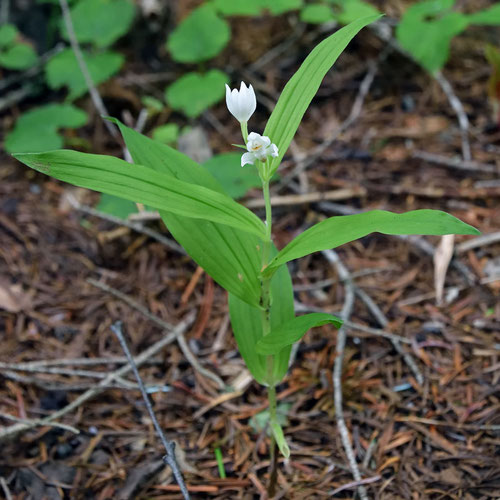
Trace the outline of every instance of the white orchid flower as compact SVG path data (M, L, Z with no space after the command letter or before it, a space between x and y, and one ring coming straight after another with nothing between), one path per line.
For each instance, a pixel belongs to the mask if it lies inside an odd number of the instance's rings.
M278 149L276 145L271 143L270 137L263 136L252 131L248 136L248 141L246 145L248 151L242 155L241 162L242 167L246 164L254 164L256 160L264 162L270 157L278 157Z
M232 91L226 83L226 104L231 114L241 123L246 123L254 113L256 108L256 96L253 88L251 84L247 88L245 83L241 82L240 90L234 89Z

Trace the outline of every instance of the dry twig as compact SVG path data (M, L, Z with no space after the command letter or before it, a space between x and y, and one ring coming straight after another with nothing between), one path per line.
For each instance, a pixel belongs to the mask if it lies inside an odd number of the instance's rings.
M100 218L118 225L127 227L139 233L144 234L161 243L171 250L175 251L182 254L185 254L184 249L174 241L164 236L160 233L149 228L138 222L135 222L117 217L110 214L106 214L88 206L81 204L73 195L68 194L67 198L70 204L77 210L83 213Z
M0 477L0 486L1 486L5 496L6 500L12 500L12 496L7 484L7 483L3 477Z
M67 0L59 0L63 18L70 42L72 48L90 94L93 102L96 109L102 117L109 115L100 95L93 81L84 58L83 54L77 39L69 7ZM118 139L119 135L114 125L105 119L104 123L113 138Z
M424 377L410 353L409 353L402 347L400 339L396 338L396 336L392 336L390 339L395 349L403 358L407 365L413 373L414 377L421 386L424 382ZM383 328L387 326L389 322L379 307L364 290L356 287L356 293L358 296L365 304L372 314Z
M122 331L122 324L119 320L111 326L112 331L115 333L127 358L135 376L148 411L156 431L166 451L166 455L162 458L165 464L169 466L172 470L173 474L185 500L189 500L190 496L185 484L184 479L176 460L175 451L175 442L167 440L157 419L137 367L131 354Z
M336 355L334 364L333 375L335 414L340 435L353 477L358 484L358 490L361 500L368 500L367 491L361 482L362 480L358 465L356 461L349 434L344 417L342 403L342 370L344 351L346 340L346 331L345 327L341 327L337 332ZM350 273L342 263L337 253L332 250L326 250L322 252L329 262L334 265L340 277L345 282L345 300L340 317L344 320L348 320L351 314L354 305L355 293L355 288L350 277Z
M432 163L445 166L456 169L473 172L492 173L498 173L499 169L496 165L480 163L475 161L467 160L461 160L457 158L451 158L444 156L417 150L412 153L413 157Z
M106 378L61 409L46 417L40 420L41 425L45 425L63 416L77 408L96 395L103 391L107 386L118 378L123 376L130 372L131 368L128 364L109 374ZM171 332L143 352L135 358L136 366L139 366L154 356L166 346L176 340L179 333L183 333L192 323L195 316L194 312L190 312ZM14 436L20 433L31 429L36 426L32 423L22 422L0 430L0 441Z
M26 419L15 417L15 416L3 413L0 413L0 417L10 421L14 421L19 423L23 423L32 427L44 426L57 428L71 432L79 435L80 431L74 427L64 424L57 422L47 422L42 419ZM0 435L1 438L1 432Z
M449 82L439 70L434 76L435 79L439 84L447 97L450 104L457 116L458 121L461 133L462 151L462 157L465 162L471 162L471 153L468 135L469 133L469 123L467 115L460 100L458 98Z
M87 281L94 286L118 298L156 324L167 331L172 329L172 326L160 318L154 315L146 308L138 303L134 300L126 295L110 286L90 278ZM181 350L192 367L202 375L214 381L220 389L224 389L226 386L220 377L200 365L200 364L190 349L184 337L183 332L180 332L176 339Z

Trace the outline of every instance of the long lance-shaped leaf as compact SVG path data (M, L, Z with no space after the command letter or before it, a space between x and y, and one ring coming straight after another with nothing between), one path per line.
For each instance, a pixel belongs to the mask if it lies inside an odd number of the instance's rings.
M324 313L312 313L297 317L289 321L280 325L276 328L272 329L270 333L259 340L256 345L256 351L260 354L264 355L277 354L284 348L291 345L302 338L309 329L327 324L331 324L338 328L343 324L342 320L332 315Z
M272 380L268 377L266 356L259 354L256 350L256 344L263 337L262 320L262 310L252 306L240 300L234 295L229 293L229 308L231 323L240 353L253 376L260 383L266 385L272 385L281 381L287 371L290 356L291 346L280 350L274 357ZM282 266L271 279L271 305L270 316L271 330L278 329L282 324L287 323L294 317L294 302L292 280L287 266ZM277 251L273 246L272 251L274 255Z
M177 214L224 224L249 232L261 237L265 236L265 226L257 216L227 196L207 188L181 181L171 176L140 165L133 165L114 157L82 153L68 150L39 153L15 154L16 158L30 167L57 179L79 186L114 195L133 201L142 203Z
M277 145L279 152L279 157L272 159L271 167L273 171L277 168L286 152L303 116L326 74L355 35L364 27L381 16L369 16L357 20L342 28L316 46L306 58L301 66L285 86L266 126L264 134L270 137L273 143Z
M186 250L193 259L224 288L249 305L258 306L260 298L260 282L259 273L261 265L261 257L258 249L261 242L259 238L253 235L222 224L190 218L164 211L159 211L162 219L173 236ZM223 193L223 189L212 175L205 168L177 150L143 135L124 125L117 120L113 120L118 126L135 163L144 165L160 172L172 175L180 180L199 185Z
M398 214L381 210L375 210L359 214L333 217L325 220L308 229L293 240L274 257L267 268L263 271L264 275L270 275L278 268L287 262L321 250L331 249L365 236L373 232L392 235L415 235L480 234L477 229L442 211L424 209Z

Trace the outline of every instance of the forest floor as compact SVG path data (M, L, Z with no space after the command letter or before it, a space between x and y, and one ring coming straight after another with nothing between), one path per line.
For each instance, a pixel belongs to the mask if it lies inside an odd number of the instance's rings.
M329 73L306 115L272 190L279 198L274 212L275 242L279 248L313 223L329 216L377 208L399 211L421 208L443 209L498 239L466 246L472 237L456 237L454 257L446 274L442 303L436 301L435 270L445 259L434 251L451 243L438 237L400 238L375 234L336 250L353 283L342 280L329 252L291 262L297 310L340 313L350 285L357 294L348 325L343 372L344 415L370 499L500 499L500 237L500 155L500 130L494 122L486 90L490 69L482 54L484 43L472 38L454 42L453 57L444 72L471 120L468 133L474 164L461 161L462 139L456 116L439 83L402 55L391 50L380 60L386 46L371 30L363 30ZM35 174L5 155L0 162L0 412L1 423L0 490L14 499L173 499L181 496L168 468L161 465L162 449L131 374L109 377L127 362L109 326L118 319L124 323L133 354L139 355L177 326L195 358L189 363L174 337L146 358L140 369L166 436L176 441L181 466L193 498L236 499L264 498L269 468L267 431L261 428L259 414L268 407L264 389L252 381L238 353L229 323L226 293L184 254L143 233L87 213L85 207L94 206L99 196ZM277 499L353 498L356 490L336 424L332 379L337 332L326 326L306 334L287 377L277 391L291 453L290 460L280 458ZM251 43L265 38L259 30L272 29L265 23L223 56L236 77L252 83L263 100L252 122L264 124L281 88L323 33L306 29L284 53L263 61L275 40L261 47ZM237 125L222 103L197 122L213 152L228 151L239 139ZM113 115L138 111L128 94L141 93L141 78L127 84L127 77L144 70L132 61L125 73L102 93ZM94 152L121 155L121 149L107 134L96 112L92 124L81 130ZM282 21L269 21L282 39L289 37L291 28ZM221 479L214 450L220 448L227 477ZM145 222L146 227L169 236L160 220ZM254 189L242 201L253 204L261 195ZM25 424L22 433L10 434L9 426ZM91 99L83 98L80 103L92 113ZM38 421L63 410L53 421ZM365 95L359 92L361 83L370 84ZM127 88L119 97L112 95L122 85ZM259 52L245 59L255 46Z

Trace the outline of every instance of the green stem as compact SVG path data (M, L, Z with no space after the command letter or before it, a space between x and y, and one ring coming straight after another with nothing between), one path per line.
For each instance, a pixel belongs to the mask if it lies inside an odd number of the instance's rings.
M248 136L248 123L246 122L240 122L241 130L245 145L247 144Z
M266 236L263 242L262 249L262 258L261 263L263 268L269 264L272 241L272 209L270 201L269 180L263 176L262 181L263 196L265 201L266 223ZM270 285L270 278L262 278L261 284L262 290L262 295L261 299L262 311L261 319L262 325L262 331L264 336L269 334L271 330L270 316L271 308ZM274 356L270 355L266 357L267 373L269 382L268 391L269 411L271 424L277 422L277 414L276 391L273 379L274 367ZM270 461L271 465L270 480L268 492L271 499L274 495L276 487L277 473L277 459L276 441L273 434L271 434L270 451ZM266 166L264 163L264 170Z

